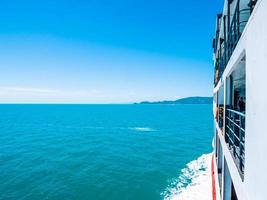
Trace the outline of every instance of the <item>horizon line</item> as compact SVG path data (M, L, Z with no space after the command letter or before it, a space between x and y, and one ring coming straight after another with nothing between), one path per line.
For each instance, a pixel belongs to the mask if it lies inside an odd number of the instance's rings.
M113 102L107 103L91 103L67 102L12 102L14 103L6 102L0 102L0 105L126 105L139 104L145 102L153 103L171 101L175 101L188 98L212 98L212 96L190 96L188 97L184 97L173 100L156 100L152 101L144 100L136 102Z

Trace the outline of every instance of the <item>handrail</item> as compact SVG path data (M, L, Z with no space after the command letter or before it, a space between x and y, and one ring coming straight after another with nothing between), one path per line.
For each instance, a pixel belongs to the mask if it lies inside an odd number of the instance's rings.
M241 129L241 131L245 132L245 130L235 122L231 119L228 117L226 118L230 121L236 126Z
M225 129L226 127L225 134L225 142L229 144L229 148L235 161L237 167L240 173L241 178L243 179L244 175L245 149L245 114L235 110L227 108L225 118L226 124ZM239 119L239 122L235 121Z
M227 128L231 131L229 132L233 133L236 138L236 140L237 138L239 142L243 145L244 145L244 142L241 141L239 137L238 139L238 137L231 128L227 125ZM227 134L228 134L228 133L227 132Z
M221 39L216 36L216 42L215 40L216 45L214 50L215 54L217 51L218 55L218 56L215 63L215 76L214 81L215 85L216 85L221 77L226 66L232 55L245 27L248 20L251 14L251 8L244 8L240 9L240 0L238 0L238 1L233 14L232 19L227 30L225 33L224 39L220 43L219 40ZM218 70L218 77L216 77L216 70ZM216 33L220 30L217 30L216 32ZM218 44L219 42L219 46L218 48ZM221 22L224 23L226 22Z
M242 116L243 117L245 117L245 114L241 112L231 109L227 109L227 111L229 111Z

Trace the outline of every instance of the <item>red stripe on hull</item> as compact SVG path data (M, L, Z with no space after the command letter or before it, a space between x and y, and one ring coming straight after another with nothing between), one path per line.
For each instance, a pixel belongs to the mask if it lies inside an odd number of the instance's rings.
M214 154L212 157L211 169L212 177L212 199L215 200L216 200L216 193L215 178L214 163Z

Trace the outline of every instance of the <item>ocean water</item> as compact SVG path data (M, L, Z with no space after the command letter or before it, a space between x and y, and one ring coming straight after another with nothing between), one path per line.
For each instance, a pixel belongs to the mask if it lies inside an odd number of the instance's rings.
M212 111L212 105L0 105L0 200L62 200L107 200L143 200L172 199L172 195L187 187L193 181L194 173L188 174L187 166L203 154L213 151L211 145L213 132ZM205 171L205 167L199 166L198 171Z

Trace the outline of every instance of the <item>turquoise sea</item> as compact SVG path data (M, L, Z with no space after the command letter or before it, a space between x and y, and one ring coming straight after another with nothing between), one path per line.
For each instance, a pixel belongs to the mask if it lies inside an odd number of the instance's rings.
M212 114L212 105L207 105L0 105L0 200L7 200L122 200L156 200L164 198L163 194L176 180L187 163L212 150L211 146L213 129Z

